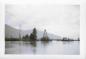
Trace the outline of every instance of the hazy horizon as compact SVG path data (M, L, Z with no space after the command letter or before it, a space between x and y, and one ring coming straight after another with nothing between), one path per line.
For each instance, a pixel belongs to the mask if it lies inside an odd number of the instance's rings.
M50 4L46 5L42 4L43 5L36 5L38 4L34 5L28 5L30 4L26 5L18 5L14 4L16 5L11 4L13 5L9 4L11 5L6 5L5 8L6 8L5 13L6 13L5 18L5 24L7 24L17 29L19 29L19 25L21 24L22 31L23 30L33 29L35 27L40 30L43 31L44 31L45 28L47 31L47 32L57 35L64 36L72 38L78 38L80 34L79 35L80 31L80 5L53 5L55 4L51 5Z

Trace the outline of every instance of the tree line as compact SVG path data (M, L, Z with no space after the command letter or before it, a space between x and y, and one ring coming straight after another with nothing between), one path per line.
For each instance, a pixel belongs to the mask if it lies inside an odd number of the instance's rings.
M25 34L27 35L23 36L22 40L25 41L33 41L37 40L37 31L35 27L32 32L32 33L29 34L31 35Z
M32 33L29 34L31 35L26 34L26 35L22 37L21 38L21 34L19 35L20 37L18 38L11 38L13 37L9 38L5 38L6 41L36 41L37 39L37 32L36 28L33 28ZM48 41L49 39L49 37L42 37L41 40L44 41Z

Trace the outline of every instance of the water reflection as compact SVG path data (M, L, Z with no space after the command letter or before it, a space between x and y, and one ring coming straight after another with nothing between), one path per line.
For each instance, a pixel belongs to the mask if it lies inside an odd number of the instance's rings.
M8 54L65 54L69 55L73 54L74 56L74 54L79 55L80 53L80 45L79 41L69 41L71 42L67 41L6 41L5 44L5 53Z
M38 46L36 45L36 41L30 41L30 45L34 47Z
M45 46L47 46L48 45L50 41L41 41L41 43Z
M67 41L69 42L66 41L61 42L63 43L64 53L68 55L69 53L69 56L71 51L71 54L78 55L76 54L80 54L80 45L79 41Z
M74 41L62 41L63 44L69 44L74 43Z

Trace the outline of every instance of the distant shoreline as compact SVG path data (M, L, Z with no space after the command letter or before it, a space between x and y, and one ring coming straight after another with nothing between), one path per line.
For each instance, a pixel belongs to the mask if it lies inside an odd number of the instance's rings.
M32 41L81 41L79 40L31 40ZM23 41L25 40L4 40L7 41ZM30 41L30 40L26 40L26 41Z

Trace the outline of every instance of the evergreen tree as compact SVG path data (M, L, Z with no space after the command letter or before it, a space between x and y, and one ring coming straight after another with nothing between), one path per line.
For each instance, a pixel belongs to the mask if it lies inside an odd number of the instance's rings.
M30 36L30 40L34 40L34 36L31 32Z
M35 27L33 30L33 34L35 41L37 38L37 31Z
M25 41L29 41L29 35L28 34L24 36L23 37L24 42Z
M34 40L33 41L37 39L37 32L36 28L34 28L32 33L30 35L30 40Z

